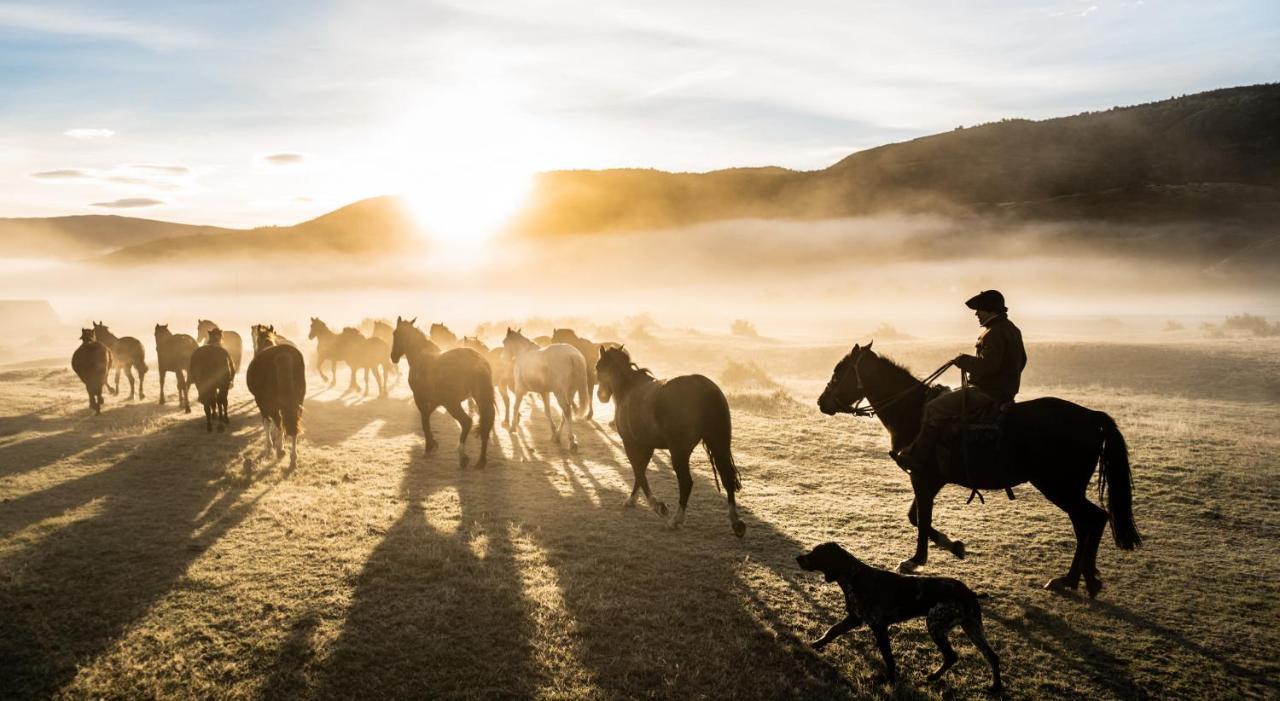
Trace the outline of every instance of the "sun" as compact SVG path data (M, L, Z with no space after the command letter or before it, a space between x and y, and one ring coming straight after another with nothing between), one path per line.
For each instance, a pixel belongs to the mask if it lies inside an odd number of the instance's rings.
M470 87L433 90L390 132L391 146L402 161L399 189L407 206L433 247L459 251L482 248L509 224L528 200L537 168L528 142L536 128L533 121L510 103L508 96Z

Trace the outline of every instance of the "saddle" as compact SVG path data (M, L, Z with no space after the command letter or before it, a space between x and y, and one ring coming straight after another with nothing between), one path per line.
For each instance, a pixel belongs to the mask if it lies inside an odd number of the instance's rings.
M938 443L936 458L942 474L961 484L974 484L973 475L978 472L989 473L1005 469L1002 453L1002 443L1007 417L1015 402L1003 402L969 414L966 421L958 421L944 428ZM975 496L985 502L980 492L975 488L967 501L972 501ZM1011 489L1005 488L1006 494L1011 501L1014 497Z

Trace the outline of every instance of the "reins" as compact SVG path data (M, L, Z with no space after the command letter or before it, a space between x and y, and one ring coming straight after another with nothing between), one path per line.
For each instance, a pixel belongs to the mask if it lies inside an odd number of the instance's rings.
M861 352L853 364L858 389L862 391L863 397L844 411L860 417L873 417L887 408L899 402L921 387L927 390L935 380L953 365L953 361L949 361L922 380L914 380L915 384L878 403L873 401L866 393L860 372L859 365L864 356ZM864 397L868 403L867 407L860 406Z

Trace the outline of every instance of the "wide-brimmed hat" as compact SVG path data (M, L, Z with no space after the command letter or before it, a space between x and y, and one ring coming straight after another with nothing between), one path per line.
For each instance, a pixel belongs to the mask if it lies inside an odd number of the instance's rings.
M965 301L966 306L971 309L992 312L1003 313L1008 311L1003 295L998 290L985 290Z

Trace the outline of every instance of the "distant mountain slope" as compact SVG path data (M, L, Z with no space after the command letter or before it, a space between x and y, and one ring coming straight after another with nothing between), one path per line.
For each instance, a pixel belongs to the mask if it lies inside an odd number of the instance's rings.
M111 263L145 262L171 258L209 256L238 256L283 253L305 254L313 253L362 254L395 253L418 243L417 227L399 200L393 197L378 197L360 201L300 224L283 227L264 227L248 230L233 230L210 236L188 236L158 240L123 248L108 255L105 260Z
M551 172L540 177L531 206L520 218L520 229L538 233L566 233L679 225L708 220L748 217L817 219L895 211L998 212L1017 216L1138 221L1169 221L1192 215L1265 217L1280 213L1280 84L1224 89L1137 106L1040 121L1006 120L856 152L822 171L798 172L775 168L726 170L700 174L677 174L640 170Z
M209 226L198 226L111 215L83 215L46 218L0 218L0 257L74 257L94 255L123 247L166 238L229 233L233 230Z
M1040 121L1013 119L944 133L854 153L824 170L803 172L777 168L739 168L702 173L674 173L641 169L548 172L538 176L529 203L510 225L513 232L531 237L672 227L728 219L823 219L897 212L993 217L1000 221L1061 221L1094 225L1094 241L1163 252L1171 242L1155 237L1132 241L1109 241L1095 230L1110 224L1180 224L1176 248L1229 257L1280 234L1280 84L1224 89L1141 105ZM217 230L131 245L108 257L117 262L143 261L181 255L253 254L284 250L350 253L392 252L420 243L414 222L395 198L383 197L361 201L296 226L234 231Z

